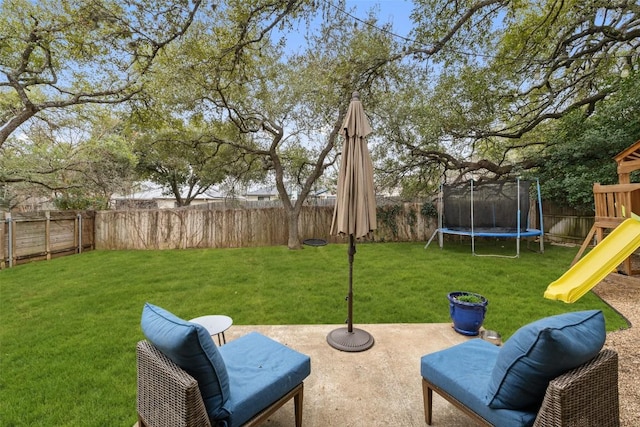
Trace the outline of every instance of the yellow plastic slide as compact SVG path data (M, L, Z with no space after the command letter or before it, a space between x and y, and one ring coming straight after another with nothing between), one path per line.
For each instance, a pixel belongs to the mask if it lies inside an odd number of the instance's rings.
M589 252L558 279L550 284L544 294L545 299L561 300L567 303L572 303L576 301L601 281L640 246L640 217L635 216L628 219L618 226Z

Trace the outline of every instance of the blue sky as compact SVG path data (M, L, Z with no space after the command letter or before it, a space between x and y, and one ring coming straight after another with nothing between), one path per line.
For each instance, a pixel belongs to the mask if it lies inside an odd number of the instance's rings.
M345 0L344 12L332 7L333 13L347 13L359 19L365 20L370 10L374 10L374 12L378 17L378 22L381 24L391 23L393 27L393 33L405 38L411 30L413 25L410 16L414 6L412 0ZM295 33L287 36L289 49L296 50L296 47L304 43L302 33L296 38Z
M412 1L408 0L346 0L346 9L356 8L356 16L360 18L366 17L368 11L375 7L379 8L378 16L381 23L385 23L389 22L393 24L394 33L404 36L408 34L412 27L410 15L414 6Z

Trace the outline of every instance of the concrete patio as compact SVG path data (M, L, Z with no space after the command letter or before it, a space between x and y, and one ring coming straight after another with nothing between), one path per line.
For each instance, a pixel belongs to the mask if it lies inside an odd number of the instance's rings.
M326 337L332 330L343 325L242 326L234 325L225 333L228 341L252 331L260 332L311 357L311 374L305 382L303 420L304 427L329 426L352 427L365 427L389 425L406 427L425 426L420 369L420 357L425 354L449 347L468 339L454 331L450 324L369 324L353 326L370 332L375 340L373 347L363 352L350 353L337 350L327 344ZM471 425L471 420L434 393L434 426L465 427ZM293 403L289 402L265 424L269 426L294 426Z

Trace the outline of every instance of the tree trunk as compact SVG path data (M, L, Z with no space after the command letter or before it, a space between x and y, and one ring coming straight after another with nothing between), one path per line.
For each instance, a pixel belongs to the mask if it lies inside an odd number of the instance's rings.
M300 211L296 209L290 209L288 212L288 248L292 250L297 250L302 248L301 242L300 242L298 230L299 214Z

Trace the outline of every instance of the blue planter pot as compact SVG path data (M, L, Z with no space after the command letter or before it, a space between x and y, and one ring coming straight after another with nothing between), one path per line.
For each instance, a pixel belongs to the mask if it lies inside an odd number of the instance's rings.
M481 295L469 292L459 291L452 292L447 295L449 301L450 315L453 322L454 328L458 333L469 336L477 336L484 320L487 308L488 300ZM455 298L462 295L472 295L477 297L482 301L478 303L462 301L460 301Z

